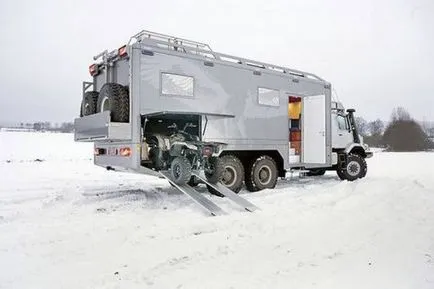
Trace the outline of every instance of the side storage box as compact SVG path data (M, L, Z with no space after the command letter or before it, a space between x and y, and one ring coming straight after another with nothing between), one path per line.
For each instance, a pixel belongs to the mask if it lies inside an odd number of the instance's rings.
M110 121L110 111L105 111L103 112L75 119L74 123L75 135L75 141L88 142L92 142L96 140L105 140L120 141L131 140L132 135L131 130L131 123L119 123Z

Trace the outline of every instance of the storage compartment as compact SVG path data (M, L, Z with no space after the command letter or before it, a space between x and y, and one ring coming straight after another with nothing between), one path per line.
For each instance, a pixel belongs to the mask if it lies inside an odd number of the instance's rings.
M165 136L169 136L175 132L175 125L178 130L184 130L189 134L196 136L201 139L200 127L201 119L200 115L174 114L158 114L160 115L144 116L142 118L143 135L145 138L156 134Z
M131 140L131 123L119 123L110 121L110 111L105 111L103 112L94 114L75 119L74 123L75 131L75 141L88 142L92 142L96 140L105 140L120 141Z
M160 170L167 168L167 161L171 158L168 156L172 141L189 142L201 141L201 118L199 115L183 114L174 114L158 113L160 114L142 116L142 133L141 156L141 165L148 168Z
M301 99L300 97L296 97L290 96L288 100L288 115L290 119L300 119L301 109Z

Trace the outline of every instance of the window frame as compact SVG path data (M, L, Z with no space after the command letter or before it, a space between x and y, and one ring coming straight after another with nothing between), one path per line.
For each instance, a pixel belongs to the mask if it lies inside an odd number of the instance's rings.
M196 81L194 77L195 76L183 74L170 72L166 71L160 71L160 95L166 97L171 97L190 98L195 98L196 82ZM192 80L192 95L173 94L169 93L163 93L163 76L164 74L169 75L181 76L182 77L191 78Z
M269 107L278 108L280 107L280 91L281 90L267 87L258 86L256 92L257 90L257 101L258 105ZM261 103L260 98L261 95L260 92L261 89L263 89L271 91L277 92L277 101L278 101L277 105L269 104L267 104Z
M340 130L345 131L349 131L349 125L348 121L347 116L339 114L337 114L336 118L339 131ZM341 124L343 124L338 120L342 118L344 122L344 128L341 128Z

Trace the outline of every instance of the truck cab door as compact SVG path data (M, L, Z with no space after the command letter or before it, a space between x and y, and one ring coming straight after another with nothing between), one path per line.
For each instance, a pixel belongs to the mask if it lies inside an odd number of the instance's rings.
M354 142L352 133L350 129L347 117L343 115L339 114L332 114L332 147L334 148L341 149L345 148L350 144Z

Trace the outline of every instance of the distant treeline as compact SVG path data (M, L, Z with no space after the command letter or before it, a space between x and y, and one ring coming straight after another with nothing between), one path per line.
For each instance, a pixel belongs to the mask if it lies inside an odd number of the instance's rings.
M17 129L21 129L39 131L46 131L59 132L68 133L73 132L74 128L74 124L71 122L56 123L56 124L49 122L36 122L32 123L21 123L11 126L7 126L8 128Z
M434 127L425 123L420 124L410 116L407 110L401 107L393 109L389 123L386 123L379 119L369 122L361 117L356 117L356 122L359 132L364 138L365 143L374 147L382 147L392 151L421 151L434 149Z

